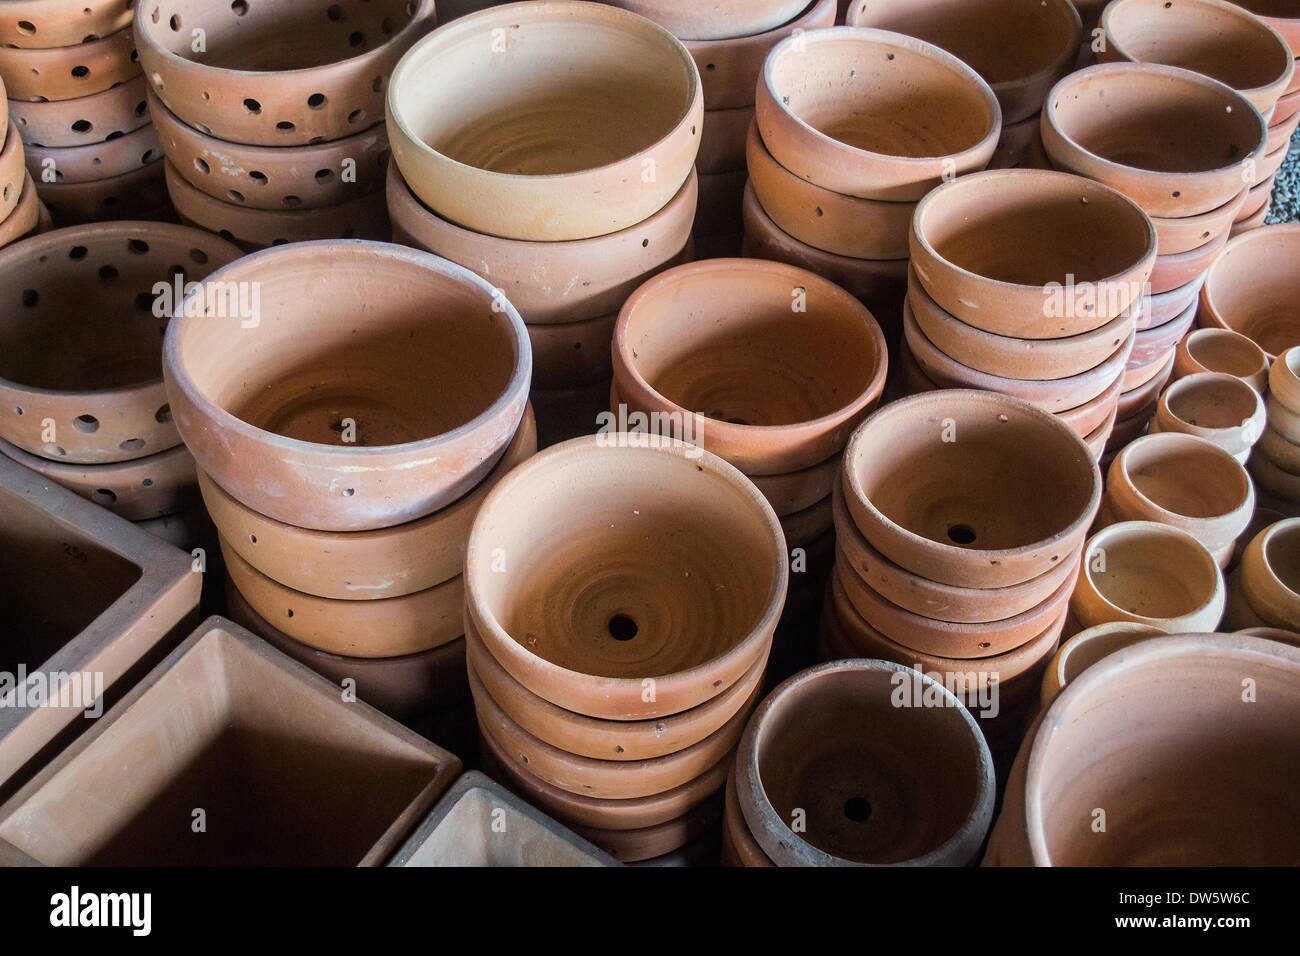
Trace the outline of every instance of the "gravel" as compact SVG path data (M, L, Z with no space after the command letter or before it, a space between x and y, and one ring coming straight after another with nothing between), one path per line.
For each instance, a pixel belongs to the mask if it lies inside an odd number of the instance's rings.
M1272 196L1272 208L1266 220L1267 224L1300 221L1300 134L1292 138L1287 158L1277 173Z

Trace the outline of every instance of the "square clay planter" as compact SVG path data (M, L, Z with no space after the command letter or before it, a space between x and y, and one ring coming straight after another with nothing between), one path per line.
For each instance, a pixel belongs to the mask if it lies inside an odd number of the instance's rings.
M459 773L461 761L361 702L346 702L339 688L225 618L210 617L89 731L62 753L0 809L0 838L45 865L377 865L386 860Z
M38 754L45 759L95 722L84 717L89 699L102 686L106 708L197 623L202 574L192 571L192 556L0 455L0 669L6 678L0 694L14 689L20 664L28 675L64 672L91 675L70 688L60 706L37 706L39 699L20 700L15 690L0 708L0 800L39 768Z
M461 867L580 867L621 865L610 856L538 810L519 799L480 772L471 771L461 776L396 854L389 866L410 867L456 866Z

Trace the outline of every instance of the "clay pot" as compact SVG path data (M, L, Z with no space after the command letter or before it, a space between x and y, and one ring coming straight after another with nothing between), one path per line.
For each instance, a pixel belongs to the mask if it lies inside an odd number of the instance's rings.
M612 7L559 0L482 11L453 22L416 44L393 72L388 101L388 129L395 161L413 192L437 214L475 231L518 240L573 240L605 235L635 226L665 206L687 179L698 148L704 108L698 70L681 43L657 25ZM503 50L483 41L495 29L510 33ZM574 86L573 76L601 77L601 83Z
M1167 633L1212 632L1218 627L1225 607L1224 579L1213 556L1195 537L1180 528L1148 521L1123 521L1104 528L1089 539L1070 609L1073 616L1084 629L1111 621L1128 621L1160 628Z
M1070 0L984 0L956 5L938 0L857 0L850 8L846 21L850 26L871 27L906 34L937 45L971 65L990 85L1000 103L1004 124L1013 124L1037 115L1052 85L1073 67L1082 38L1082 22Z
M1206 273L1219 257L1230 237L1230 232L1225 230L1204 245L1184 253L1157 256L1149 281L1149 294L1154 296L1169 292L1187 285Z
M1201 372L1220 372L1240 378L1263 395L1268 385L1269 363L1264 351L1246 336L1226 329L1214 328L1194 329L1180 341L1176 352L1173 373L1177 379Z
M1115 652L1134 645L1151 637L1166 634L1163 630L1148 625L1130 622L1107 622L1082 631L1063 643L1052 659L1043 675L1042 688L1042 708L1047 709L1068 683L1075 679L1085 670Z
M986 167L1000 136L1001 112L991 89L970 67L936 46L898 34L860 27L807 32L780 42L766 60L757 90L756 117L760 135L776 162L798 177L838 193L876 200L916 201L944 179Z
M187 126L150 92L150 113L172 166L191 186L215 198L257 210L316 209L342 203L379 189L383 182L388 158L388 138L382 125L376 125L341 139L319 144L291 147L246 146L217 139Z
M1222 83L1190 71L1152 63L1119 62L1088 67L1061 80L1052 91L1043 110L1041 125L1044 147L1054 166L1103 182L1128 195L1149 214L1163 218L1156 226L1163 254L1182 252L1203 244L1209 237L1194 241L1214 221L1219 225L1209 230L1213 236L1225 230L1233 215L1222 216L1250 180L1248 174L1266 153L1267 130L1263 120L1243 96Z
M779 517L786 518L814 508L824 509L834 489L839 486L842 458L837 454L823 462L798 471L769 476L747 476L771 504ZM789 529L783 524L789 540Z
M503 292L530 325L577 322L617 312L632 290L683 253L689 241L699 182L693 171L676 195L654 215L626 230L593 239L541 243L502 239L465 229L429 211L411 192L394 164L389 167L386 199L392 220L394 241L422 248L480 273Z
M787 680L762 703L746 728L737 756L736 779L738 802L753 838L776 864L788 866L871 865L967 865L977 856L992 817L994 790L992 758L974 719L948 690L930 678L891 662L857 660L820 664ZM937 706L896 706L900 688L928 695L941 703ZM806 827L790 827L797 809L804 811ZM929 785L942 778L943 787Z
M1057 338L1086 333L1111 321L1139 298L1156 259L1156 236L1148 218L1130 199L1102 184L1059 172L1020 169L991 171L966 176L935 189L917 207L911 234L911 265L926 290L939 305L960 320L988 332L1022 338Z
M1185 433L1208 440L1244 462L1254 444L1258 441L1267 420L1264 402L1256 391L1240 379L1223 373L1197 373L1180 379L1169 386L1161 396L1155 420L1160 431Z
M695 61L701 78L706 111L754 106L756 86L764 61L771 50L779 41L796 32L834 26L836 0L804 0L803 5L792 3L803 11L767 29L731 34L714 38L692 38L651 15L650 19L657 20L682 40ZM769 4L749 4L749 8L776 5ZM614 5L635 8L621 2ZM706 128L709 121L706 113Z
M1292 518L1271 525L1254 538L1243 554L1240 569L1240 580L1242 592L1251 609L1265 625L1282 628L1294 628L1300 620L1300 518Z
M1200 291L1206 278L1203 271L1186 284L1165 292L1154 294L1144 294L1137 306L1136 328L1140 331L1163 325L1172 321L1197 303Z
M159 344L167 313L165 305L174 294L173 275L192 282L240 257L239 250L206 233L180 226L123 222L72 228L49 233L0 253L0 285L8 299L0 358L0 437L35 455L65 463L96 464L148 457L180 443L160 377ZM162 319L154 315L157 303L164 304Z
M727 778L723 824L723 866L770 867L775 865L754 839L749 830L740 807L735 782L734 766Z
M61 148L83 146L104 142L149 125L150 117L146 100L147 84L144 76L138 76L102 92L69 100L42 102L9 101L9 115L17 125L28 145Z
M72 99L102 92L139 74L134 40L131 29L122 29L108 35L65 46L42 49L23 49L0 45L0 70L6 78L6 92L9 99L35 101Z
M88 36L106 36L125 29L131 24L133 4L118 0L86 0L78 6L44 0L11 0L5 3L0 23L0 45L28 49L42 49L71 46L81 43Z
M279 4L214 5L206 0L150 0L139 5L134 25L141 64L154 92L183 122L206 134L231 142L263 146L297 146L347 137L380 121L384 108L385 81L408 48L434 26L434 0L386 0L343 8L337 5L305 11L287 10ZM207 51L193 52L190 32L197 28L206 31Z
M854 434L845 453L845 499L855 524L878 551L907 570L930 580L961 587L992 588L1019 585L1046 572L1078 548L1101 502L1101 477L1087 447L1066 424L1027 403L994 392L940 391L903 399L875 412ZM1023 501L1039 502L1033 509L1023 508Z
M198 502L194 461L187 449L182 445L141 458L119 463L82 465L52 461L32 455L0 439L0 453L128 520L146 520L180 511Z
M874 407L884 387L887 363L885 338L870 312L847 292L807 271L776 262L741 259L717 259L676 267L646 282L625 303L614 332L614 375L619 395L633 410L664 415L680 429L675 434L702 445L748 474L777 475L814 466L842 450L852 430Z
M1300 251L1300 224L1289 223L1269 226L1232 240L1214 263L1201 294L1200 322L1202 326L1226 328L1239 332L1256 342L1272 360L1281 351L1300 342L1300 322L1293 307L1297 290L1295 263Z
M770 506L740 472L708 451L667 440L643 442L624 434L578 438L542 452L503 478L479 510L465 555L468 613L490 652L517 682L551 703L588 716L628 721L679 713L722 694L766 652L787 591L788 568L780 526ZM505 574L498 572L501 552L508 555Z
M47 167L54 170L57 182L85 183L120 176L149 165L162 157L162 147L153 125L146 125L134 131L104 142L72 147L47 147L27 145L25 149L25 160L28 170L38 181Z
M745 153L747 132L754 120L754 107L750 105L729 109L705 109L700 145L696 161L696 170L703 174L716 174L733 171L744 168L746 163Z
M1106 41L1097 58L1105 62L1121 60L1167 64L1204 74L1235 88L1261 112L1271 109L1292 82L1294 70L1293 55L1285 40L1272 27L1239 6L1222 0L1185 0L1165 6L1165 0L1117 0L1103 11L1100 21Z
M146 218L161 206L167 203L168 196L163 176L163 161L156 159L150 163L116 176L85 183L67 182L41 183L40 196L60 225L73 225L119 219Z

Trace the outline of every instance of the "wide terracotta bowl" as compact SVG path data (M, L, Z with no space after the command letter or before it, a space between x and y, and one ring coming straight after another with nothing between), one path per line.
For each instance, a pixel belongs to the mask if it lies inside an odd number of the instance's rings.
M789 571L783 536L771 506L741 473L710 452L670 440L638 442L633 436L599 435L577 438L545 450L503 478L478 511L465 556L468 614L489 650L514 679L537 695L572 712L618 721L678 714L717 696L737 681L767 650L785 598Z
M995 791L992 757L973 717L945 687L928 677L892 662L860 659L820 664L785 681L759 706L742 736L736 766L737 797L744 819L757 844L779 866L883 865L962 866L975 860L991 822ZM914 706L896 706L900 690L906 690ZM940 706L922 706L920 695L943 701Z
M975 0L956 4L943 0L853 0L846 16L848 26L869 27L901 33L935 44L972 66L990 85L1001 106L1004 124L1013 124L1037 115L1052 85L1073 67L1082 38L1082 21L1070 0Z
M1300 320L1293 306L1300 289L1300 276L1295 267L1300 251L1300 224L1288 223L1267 226L1231 240L1212 266L1201 295L1200 324L1237 331L1256 342L1272 360L1277 354L1294 345L1300 345Z
M1268 526L1255 537L1242 555L1240 571L1242 592L1254 613L1268 626L1293 629L1300 624L1300 518L1291 518Z
M749 36L771 30L795 18L807 4L807 0L721 0L704 5L693 0L610 0L611 5L626 9L656 22L678 37L693 40L724 39Z
M1069 683L1022 745L992 840L1003 847L1004 865L1166 866L1289 865L1300 851L1293 821L1300 815L1300 799L1288 775L1300 742L1300 649L1260 638L1217 634L1184 634L1143 641L1106 656ZM1253 689L1252 704L1242 705L1245 684ZM1196 706L1186 706L1188 688L1195 688Z
M1089 450L1067 424L1023 401L988 391L944 390L902 399L875 412L854 434L845 453L845 499L855 523L873 547L895 563L924 578L960 587L992 588L1019 585L1050 570L1078 549L1101 502L1101 476Z
M0 287L7 302L0 325L0 437L37 456L66 463L93 464L131 460L163 451L180 443L161 380L161 341L177 286L200 279L241 256L238 249L212 235L171 224L119 222L75 227L52 232L0 251Z
M1138 643L1151 637L1165 635L1164 631L1148 625L1129 622L1109 622L1082 631L1063 642L1044 672L1042 684L1042 708L1047 709L1068 683L1076 678L1085 670L1114 652Z
M1156 235L1147 215L1126 196L1100 183L1055 171L1018 169L990 171L962 177L937 188L918 204L911 232L911 266L929 295L951 315L986 332L1023 338L1057 338L1084 333L1108 324L1141 297L1156 260Z
M1264 402L1256 391L1237 377L1222 373L1197 373L1177 380L1162 393L1153 426L1164 432L1180 432L1208 440L1243 461L1262 434L1267 420L1267 411Z
M263 146L296 146L343 138L370 127L382 118L387 79L407 49L434 26L434 0L381 0L302 7L275 3L212 4L209 0L145 0L138 4L134 24L141 64L153 91L183 122L206 134L235 143ZM201 54L193 50L192 30L205 30L205 49Z
M89 183L126 174L156 162L163 154L162 146L155 129L150 123L138 129L103 142L71 147L45 147L26 144L23 151L26 165L33 178L41 181L47 168L53 170L56 182Z
M994 154L1003 121L993 90L969 66L935 45L888 31L849 27L810 31L780 42L766 60L757 90L756 118L760 134L775 161L798 177L838 193L867 199L917 201L943 179L984 168Z
M595 238L562 242L534 242L504 239L466 229L434 213L414 196L395 164L390 164L387 177L387 202L396 242L427 250L473 270L499 288L530 325L572 323L616 313L627 298L642 282L687 253L698 193L698 176L692 171L676 195L657 213L625 230Z
M676 267L644 283L625 303L614 331L614 378L620 398L633 410L653 414L679 428L676 436L703 446L748 474L776 475L817 465L843 449L853 428L873 409L883 390L887 366L886 339L869 310L843 289L803 269L766 260L714 259Z
M1248 176L1266 152L1267 130L1264 120L1243 96L1219 81L1184 69L1152 63L1118 62L1091 66L1062 79L1050 93L1042 114L1041 128L1045 150L1054 166L1104 182L1127 195L1152 216L1172 218L1197 217L1228 205L1250 181ZM1181 249L1168 245L1161 253L1179 252L1203 244L1208 238ZM1211 233L1221 233L1230 216Z
M134 38L130 29L122 29L105 36L88 36L85 41L66 46L43 49L23 49L0 45L0 70L6 78L6 94L10 100L67 100L102 92L139 74ZM187 34L186 45L191 41Z
M697 154L704 104L696 65L680 42L660 26L613 7L565 0L493 7L452 22L416 44L395 69L388 90L387 123L395 161L414 194L439 215L475 231L517 240L573 240L605 235L632 227L662 209L685 183Z
M149 125L150 119L146 97L148 87L144 76L138 76L102 92L69 100L41 102L9 101L9 115L17 125L27 144L55 148L82 146L105 142Z
M0 45L28 49L43 49L72 46L80 43L89 36L106 36L125 29L131 22L134 4L125 0L88 0L71 4L48 0L7 0L0 16Z
M525 410L532 363L525 327L513 307L495 297L493 288L469 271L426 253L384 243L336 241L295 244L255 253L213 274L184 304L184 313L169 325L163 354L167 390L180 432L203 470L232 497L265 516L306 529L360 531L393 526L434 512L463 496L488 474L515 433Z
M1175 66L1213 77L1241 92L1261 112L1271 109L1291 83L1294 71L1293 53L1278 31L1238 5L1221 0L1115 0L1103 12L1099 24L1105 34L1105 46L1098 53L1099 60L1149 62Z

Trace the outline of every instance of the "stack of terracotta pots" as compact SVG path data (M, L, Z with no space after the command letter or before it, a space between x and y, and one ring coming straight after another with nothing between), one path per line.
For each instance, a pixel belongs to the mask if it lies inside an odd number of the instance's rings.
M1288 126L1293 133L1300 121L1300 8L1270 0L1235 0L1236 5L1247 9L1277 31L1286 42L1296 62L1291 81L1285 92L1277 100L1270 122L1270 140L1276 143L1286 134ZM1270 192L1272 184L1270 176L1269 186Z
M51 3L46 0L17 0L6 4L0 19L0 77L9 102L11 145L0 156L0 176L5 182L0 208L9 212L25 193L21 174L24 158L21 140L26 143L25 164L38 193L59 226L114 219L156 219L168 216L166 192L162 185L162 154L144 106L144 86L131 26L133 4L119 2ZM24 199L27 222L35 223L38 212L34 198ZM5 239L6 227L0 224L0 240ZM9 181L17 170L17 188Z
M1154 411L1159 394L1172 375L1176 346L1193 324L1205 275L1227 242L1233 221L1249 200L1254 173L1266 150L1267 128L1250 100L1219 81L1169 65L1124 62L1099 64L1070 75L1055 86L1042 116L1042 135L1047 156L1055 167L1093 178L1123 192L1150 216L1157 238L1158 255L1140 305L1134 347L1125 374L1117 424L1108 450L1112 452L1143 432Z
M942 390L900 400L879 410L857 430L847 449L841 487L836 502L837 561L823 621L824 653L831 658L864 657L891 660L931 675L957 693L976 716L996 754L1004 757L1018 744L1024 718L1036 702L1043 669L1055 651L1063 629L1086 534L1101 503L1101 477L1094 459L1078 435L1058 418L1020 400L989 391Z
M1266 402L1266 421L1249 462L1250 470L1261 490L1287 511L1300 511L1300 345L1287 350L1275 359L1269 374L1269 392Z
M975 862L991 822L996 789L992 756L971 714L944 684L899 664L878 660L850 660L823 664L793 676L774 691L756 711L745 730L727 788L723 836L723 863L732 866L966 866Z
M936 388L981 388L1021 398L1062 418L1100 458L1118 416L1135 339L1135 311L1156 258L1156 238L1148 217L1125 196L1100 183L1056 171L1017 169L977 173L937 188L918 205L912 226L910 286L904 315L903 363L907 386L912 393Z
M47 233L0 252L0 287L6 300L4 341L0 342L1 452L49 479L185 548L208 543L201 532L207 524L199 498L193 457L181 442L162 384L161 337L178 302L177 291L241 256L239 249L202 231L172 224L119 222L78 226Z
M543 445L596 430L598 414L608 406L610 342L617 313L627 295L650 275L693 256L690 233L700 187L693 168L700 142L704 106L699 71L682 43L657 24L610 6L561 0L490 8L461 18L415 45L394 72L388 104L388 128L396 160L387 187L395 240L427 249L480 274L520 309L532 337L536 356L535 405ZM573 74L593 77L591 84L573 85ZM501 44L482 42L500 35Z
M1270 524L1254 537L1245 550L1240 563L1229 578L1226 624L1235 629L1268 627L1300 632L1300 516Z
M433 724L449 744L470 731L464 669L462 555L473 514L491 486L535 449L535 439L526 407L532 355L522 323L509 303L498 307L492 288L472 273L429 254L385 243L321 241L288 245L252 254L212 274L168 328L164 357L165 384L177 427L198 463L201 490L220 534L236 614L282 650L404 721Z
M383 114L388 78L401 55L434 24L434 0L399 0L303 5L305 9L270 3L211 4L202 0L148 0L137 7L135 30L149 87L152 118L166 155L166 186L181 220L227 237L247 251L302 240L333 238L390 238L382 186L388 153Z
M941 182L988 166L1002 129L1002 113L992 88L970 67L937 46L896 33L856 26L812 31L783 40L768 56L757 88L756 127L750 134L747 151L750 180L744 203L745 255L790 262L830 279L862 299L885 326L891 342L897 342L908 257L908 227L918 201Z
M614 382L610 398L612 426L690 441L725 459L751 479L779 516L791 565L791 589L774 667L783 677L815 660L815 626L833 558L832 493L842 467L842 452L855 428L876 406L885 385L888 363L885 337L869 310L843 289L803 269L766 260L716 259L673 268L648 281L626 301L613 335Z
M34 181L25 168L25 148L19 130L12 121L7 121L0 135L0 247L7 245L49 224L49 213L39 198ZM4 83L0 77L0 94L4 94Z
M491 771L519 794L621 861L658 859L711 832L716 835L725 780L746 721L761 695L764 667L786 593L788 570L781 527L771 506L739 471L705 450L669 439L643 442L586 435L546 450L507 476L488 496L474 522L465 561L467 656L483 746Z

